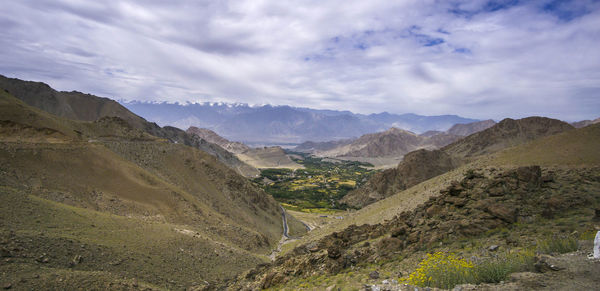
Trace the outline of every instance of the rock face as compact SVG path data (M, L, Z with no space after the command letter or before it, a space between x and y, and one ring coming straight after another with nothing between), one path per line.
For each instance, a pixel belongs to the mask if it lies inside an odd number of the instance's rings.
M407 154L397 168L383 171L375 174L364 186L347 194L340 202L356 208L360 208L379 200L383 199L426 180L446 172L454 168L456 164L449 155L442 151L438 150L430 151L421 149Z
M376 174L362 187L348 193L341 201L352 207L360 208L376 201L395 194L421 182L451 170L475 157L495 152L511 146L522 144L540 137L552 135L573 129L571 125L558 120L540 117L530 117L518 120L506 119L489 128L459 140L440 149L432 151L420 150L407 154L402 162L394 169L390 169Z
M332 233L317 242L318 250L308 251L308 245L298 246L287 255L278 259L273 265L256 268L245 280L254 282L249 285L266 283L271 278L265 274L270 274L283 276L282 280L317 274L335 274L360 265L396 257L400 254L406 254L435 245L444 240L454 241L463 238L476 237L495 229L510 227L514 222L527 223L532 217L543 216L549 204L555 205L552 211L560 213L567 211L580 211L597 198L595 191L600 190L600 180L592 178L599 174L600 168L590 168L573 171L566 169L542 169L538 166L530 166L514 169L499 170L491 168L468 172L462 180L454 182L437 196L412 210L403 212L390 221L373 225L352 225L341 231ZM590 180L587 190L570 191L570 185L579 179ZM556 177L555 181L548 181L541 178L550 174ZM560 199L560 204L554 204L549 200ZM334 248L335 256L328 255Z
M485 120L477 122L462 124L456 124L450 128L447 132L449 134L461 136L468 136L477 132L482 131L495 125L497 123L490 119L489 120Z

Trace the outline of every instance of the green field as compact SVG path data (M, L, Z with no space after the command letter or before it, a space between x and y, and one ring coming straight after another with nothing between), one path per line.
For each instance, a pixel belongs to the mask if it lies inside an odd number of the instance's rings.
M375 171L365 168L373 166L371 164L353 161L331 161L301 153L293 153L303 158L293 158L295 162L304 166L304 169L263 169L259 178L253 180L287 208L294 210L306 212L331 209L343 209L347 207L337 202L350 191L364 184Z

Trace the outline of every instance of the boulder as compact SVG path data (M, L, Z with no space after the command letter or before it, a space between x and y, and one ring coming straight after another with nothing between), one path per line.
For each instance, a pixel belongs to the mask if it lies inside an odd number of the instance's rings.
M513 223L516 222L517 218L517 209L516 207L512 207L510 208L504 205L496 204L492 204L487 207L487 212L496 217L504 221L509 223Z
M341 256L341 252L338 246L329 246L331 247L327 248L327 256L332 259L336 259L340 257Z
M375 270L376 271L373 271L369 273L369 277L372 279L379 279L380 277L380 276L379 272Z
M492 246L488 247L488 251L489 251L493 252L498 250L499 248L499 246L497 245L490 245Z

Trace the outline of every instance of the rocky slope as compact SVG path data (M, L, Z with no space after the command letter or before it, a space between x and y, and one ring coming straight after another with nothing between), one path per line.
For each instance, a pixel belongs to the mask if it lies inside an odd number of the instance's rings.
M303 168L303 166L293 161L285 152L281 147L277 146L271 146L273 147L252 148L242 153L236 155L242 161L257 168L285 168L294 169Z
M139 285L172 289L189 288L204 280L212 286L220 284L245 269L262 262L282 235L281 207L270 196L205 152L183 144L172 143L141 130L120 117L104 117L92 122L76 121L58 117L27 105L4 91L0 91L0 192L2 245L7 241L16 244L10 251L8 260L1 265L1 272L13 274L37 274L42 279L27 283L25 279L18 288L29 289L42 286L69 271L71 278L54 286L58 289L71 289L117 282L126 276L140 281ZM299 223L290 223L296 234L305 231ZM43 270L39 270L38 263L46 264ZM99 289L112 289L108 284ZM166 263L169 270L159 267Z
M396 168L390 169L374 174L365 185L348 193L345 197L340 200L340 203L359 208L385 198L433 177L437 176L455 168L457 163L447 154L443 151L437 150L430 151L422 149L407 154L402 162Z
M164 138L172 142L184 144L195 147L217 157L221 161L244 176L256 176L259 172L255 169L240 161L234 155L211 143L190 135L178 128L168 126L161 128L157 124L149 122L133 113L113 100L79 92L60 92L43 83L27 81L0 76L0 87L27 104L58 116L74 120L89 121L94 121L104 117L119 117L133 127L158 137Z
M476 157L495 152L505 148L522 144L540 137L552 135L573 129L571 125L561 121L542 117L530 117L518 120L506 119L487 129L459 140L440 149L429 153L423 152L413 155L399 163L397 169L389 169L377 174L361 188L349 192L341 201L350 206L360 208L382 198L388 197L410 186L443 173ZM421 169L416 171L407 171L402 169Z
M270 265L261 266L245 274L244 279L235 285L234 289L257 288L292 286L306 280L301 279L320 275L341 278L336 283L350 288L363 285L365 281L357 281L353 286L354 276L362 270L369 272L375 266L377 273L366 282L378 281L380 275L400 272L404 274L414 268L413 257L418 257L422 249L428 252L458 250L466 257L470 256L485 257L490 256L489 251L472 249L455 242L494 243L505 249L523 247L533 244L542 237L545 230L551 232L561 228L565 233L593 228L594 211L589 206L599 207L600 203L600 182L597 178L600 173L598 166L574 170L562 168L541 168L537 165L515 168L503 168L491 167L467 171L464 177L414 209L400 213L391 220L371 225L354 225L326 236L315 242L299 246ZM502 236L502 229L511 229L510 234ZM388 281L401 275L385 275ZM408 260L408 264L401 264L402 260Z

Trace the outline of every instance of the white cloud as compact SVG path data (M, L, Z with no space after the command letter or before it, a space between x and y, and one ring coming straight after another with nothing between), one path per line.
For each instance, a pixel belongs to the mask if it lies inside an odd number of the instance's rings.
M516 5L510 1L417 1L220 1L136 2L40 1L8 1L0 18L0 73L21 78L44 81L61 90L79 90L126 100L211 101L284 104L299 106L349 110L365 113L386 111L398 113L453 114L479 118L521 117L536 114L572 120L597 117L600 106L600 52L600 8L594 1L573 1L578 5L553 5L553 1L536 1Z

